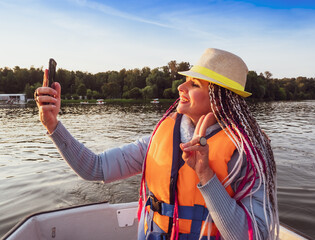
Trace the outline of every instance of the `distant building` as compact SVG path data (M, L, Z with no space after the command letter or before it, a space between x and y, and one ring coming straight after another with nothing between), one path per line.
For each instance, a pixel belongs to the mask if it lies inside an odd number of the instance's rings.
M0 104L26 104L27 100L26 98L26 94L0 94Z

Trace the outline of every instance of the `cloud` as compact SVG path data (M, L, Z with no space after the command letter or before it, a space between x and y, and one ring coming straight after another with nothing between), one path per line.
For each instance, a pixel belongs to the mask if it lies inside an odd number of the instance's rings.
M74 0L73 2L82 7L86 7L92 10L99 11L107 15L110 15L128 20L144 23L161 27L166 28L171 28L173 27L166 24L154 21L139 17L135 15L124 12L116 9L104 4L92 1L82 0Z

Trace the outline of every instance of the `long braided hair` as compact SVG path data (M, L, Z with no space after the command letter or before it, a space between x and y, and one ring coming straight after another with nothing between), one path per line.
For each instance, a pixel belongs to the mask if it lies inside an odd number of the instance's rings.
M234 197L239 204L243 207L246 213L252 220L255 229L256 239L263 239L259 232L251 200L250 209L246 209L244 205L240 201L246 197L250 197L250 200L255 192L262 187L264 192L263 206L266 224L269 229L269 239L276 239L279 231L279 226L276 189L276 166L272 150L270 145L270 141L266 134L262 131L255 119L252 115L244 99L237 94L227 89L214 84L209 84L209 94L212 111L221 127L235 145L239 153L239 157L234 167L227 177L223 182L225 186L229 185L235 180L238 185ZM247 162L246 175L240 179L235 179L241 169L245 153Z

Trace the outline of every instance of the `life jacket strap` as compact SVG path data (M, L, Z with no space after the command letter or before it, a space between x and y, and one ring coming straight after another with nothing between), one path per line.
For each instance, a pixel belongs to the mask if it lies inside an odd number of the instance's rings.
M179 234L179 240L194 240L199 239L199 238L199 234ZM208 237L206 236L202 236L200 239L203 240L208 240ZM210 240L216 240L216 237L214 236L210 236Z
M151 233L147 238L147 240L170 240L170 236L166 234L160 233ZM194 240L199 239L199 234L181 234L180 232L179 236L179 240ZM203 236L202 235L201 240L208 240L208 238L207 236ZM216 237L214 236L210 236L210 240L216 240Z
M178 218L183 219L199 221L205 221L209 212L207 208L202 205L196 205L192 206L179 206ZM148 199L147 198L146 206L150 206L150 209L155 212L159 213L161 215L167 216L171 218L173 217L174 209L174 205L166 203L162 201L157 200L155 196L154 195L150 195Z

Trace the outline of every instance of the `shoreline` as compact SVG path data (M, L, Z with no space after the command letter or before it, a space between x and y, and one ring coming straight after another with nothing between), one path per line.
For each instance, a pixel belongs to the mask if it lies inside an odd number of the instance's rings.
M148 100L140 99L103 99L103 104L99 104L96 99L86 100L79 100L81 99L75 100L61 99L61 104L79 104L83 105L96 104L102 105L107 103L112 104L122 104L126 103L135 104L155 104L172 103L176 101L176 99L159 99L159 102L155 103L151 103L152 99L146 99ZM29 100L28 102L23 105L35 105L35 101L33 100Z

